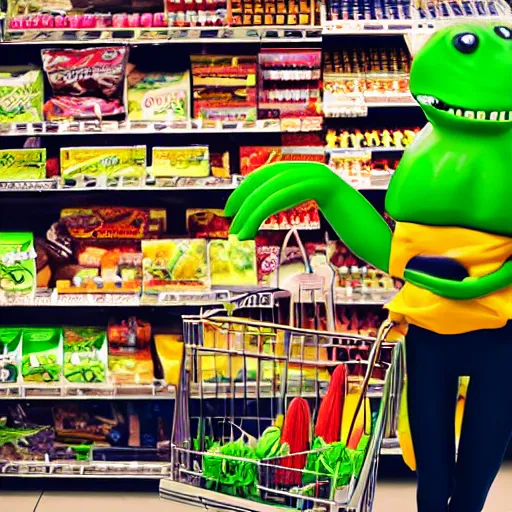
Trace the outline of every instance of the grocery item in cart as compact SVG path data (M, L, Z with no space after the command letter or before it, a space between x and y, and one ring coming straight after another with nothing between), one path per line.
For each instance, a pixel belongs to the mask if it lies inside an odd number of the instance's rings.
M19 373L19 369L21 365L21 349L22 329L14 327L2 327L0 330L0 385L4 383L14 383L18 381Z
M208 246L210 266L210 279L212 285L225 286L257 286L256 255L256 246L254 241L242 242L232 237L228 240L213 240L209 242Z
M105 331L99 328L89 327L67 327L63 329L64 355L64 376L67 381L71 383L104 383L107 379L108 353L106 335Z
M34 246L34 238L32 233L22 232L0 232L0 293L29 295L35 293L36 283L36 265L35 260L37 255Z
M206 240L197 239L170 239L166 240L142 240L143 264L143 293L152 294L181 289L203 289L207 287L208 279L207 248Z
M155 178L170 177L206 177L210 175L210 159L208 146L189 146L185 147L154 147L152 155L152 174Z
M126 111L123 104L123 88L129 47L103 47L101 48L71 49L54 49L42 51L43 66L53 91L53 96L45 105L45 118L50 119L83 119L100 118L122 114ZM70 97L75 99L68 102Z
M0 123L25 122L35 122L42 121L43 117L43 78L41 70L25 67L18 66L16 67L0 67Z
M60 381L62 373L63 342L62 335L62 329L58 328L34 328L23 328L22 355L22 377L25 382L44 382L48 383Z
M0 181L35 180L44 179L46 176L46 148L38 148L36 149L16 149L0 150Z
M135 121L183 121L190 118L191 99L190 82L190 76L188 71L173 73L159 73L155 72L147 73L138 70L132 64L128 64L127 86L128 108L128 119Z

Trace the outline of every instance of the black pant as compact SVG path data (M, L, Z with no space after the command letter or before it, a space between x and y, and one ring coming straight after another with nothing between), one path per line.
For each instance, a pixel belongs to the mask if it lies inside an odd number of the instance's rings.
M458 335L441 335L410 325L406 343L406 354L408 378L408 403L410 426L417 463L418 488L417 492L418 512L481 512L489 490L500 468L512 431L512 321L502 329L484 330ZM470 376L470 381L466 402L461 436L456 463L454 423L459 376Z

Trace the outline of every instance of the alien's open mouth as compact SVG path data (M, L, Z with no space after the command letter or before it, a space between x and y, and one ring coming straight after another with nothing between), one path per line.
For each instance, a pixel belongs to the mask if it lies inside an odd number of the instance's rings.
M465 109L461 107L449 105L432 96L426 95L418 95L416 98L419 103L423 105L428 105L455 116L470 119L486 121L498 121L505 122L512 121L512 111L478 111Z

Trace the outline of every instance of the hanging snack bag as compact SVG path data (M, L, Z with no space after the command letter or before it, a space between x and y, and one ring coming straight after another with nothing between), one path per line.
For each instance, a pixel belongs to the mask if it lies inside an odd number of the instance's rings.
M123 101L123 87L125 76L128 53L128 47L105 47L103 48L71 49L55 49L42 51L43 66L53 91L53 96L44 106L45 119L100 119L125 113Z
M21 360L21 345L22 331L20 328L6 327L0 328L0 385L6 383L14 383L18 381L19 372L19 368Z
M63 329L64 343L64 376L67 381L73 383L102 383L106 381L106 371L108 363L108 352L106 334L103 329L91 327L69 327Z
M27 328L23 330L22 347L22 377L25 382L56 382L60 380L62 372L62 329L58 328Z

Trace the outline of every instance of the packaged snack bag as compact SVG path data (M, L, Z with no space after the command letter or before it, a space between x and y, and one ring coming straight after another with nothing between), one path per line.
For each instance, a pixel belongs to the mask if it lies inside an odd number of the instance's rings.
M231 236L229 240L213 240L209 242L210 277L212 285L231 286L253 286L257 285L256 257L256 246L254 241L247 241L241 242Z
M20 328L8 327L2 327L0 330L0 385L3 383L14 383L18 381L19 373L19 369L21 362L21 349L22 329Z
M37 149L18 149L0 150L0 181L27 180L38 180L46 178L46 148L39 148Z
M25 382L55 382L60 381L62 373L62 357L63 353L62 340L62 329L58 328L23 328L22 355L22 377Z
M9 232L0 233L0 261L2 264L0 267L0 292L22 294L31 294L35 293L36 283L36 252L34 246L34 239L32 233Z

